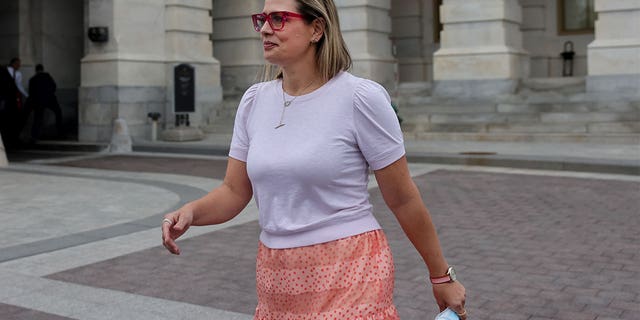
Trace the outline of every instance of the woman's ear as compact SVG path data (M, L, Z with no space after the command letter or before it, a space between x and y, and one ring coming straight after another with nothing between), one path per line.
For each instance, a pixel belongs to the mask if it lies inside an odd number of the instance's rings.
M325 20L322 18L316 18L312 23L312 25L314 30L311 41L312 43L316 43L320 41L324 35L326 24Z

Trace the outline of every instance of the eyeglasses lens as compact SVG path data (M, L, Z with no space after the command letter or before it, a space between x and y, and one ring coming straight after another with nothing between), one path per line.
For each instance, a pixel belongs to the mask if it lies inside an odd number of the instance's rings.
M284 20L283 14L282 13L274 12L276 13L271 13L269 16L273 29L279 30L279 29L283 28Z
M258 14L254 15L253 14L253 19L254 29L259 32L262 28L264 25L266 20L264 15Z
M278 12L273 12L268 15L260 14L253 15L253 20L254 28L258 33L262 29L264 25L268 20L272 29L276 31L281 30L284 26L284 22L286 19L284 13Z

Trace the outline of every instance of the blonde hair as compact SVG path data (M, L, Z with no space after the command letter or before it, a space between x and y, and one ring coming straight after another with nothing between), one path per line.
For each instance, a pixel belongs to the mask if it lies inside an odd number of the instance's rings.
M352 65L352 60L341 32L337 10L333 0L297 0L298 6L298 11L304 16L305 22L310 23L317 19L321 19L324 25L324 30L323 35L316 44L316 62L319 68L320 73L324 81L328 81L341 71L346 71L350 69ZM281 67L269 64L265 64L262 76L263 82L284 77Z

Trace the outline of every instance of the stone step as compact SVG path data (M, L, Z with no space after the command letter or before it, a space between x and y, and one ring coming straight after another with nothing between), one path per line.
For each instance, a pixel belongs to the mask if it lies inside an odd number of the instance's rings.
M462 114L485 113L492 113L497 111L495 104L462 105L452 105L430 104L426 104L424 105L418 105L399 107L399 113L402 117L403 114L415 115L424 114Z
M406 133L429 132L466 132L470 133L475 132L487 132L487 124L436 124L425 122L417 122L403 122L401 126L402 130Z
M586 81L584 77L564 77L562 78L532 78L523 80L517 92L518 98L528 102L555 102L566 101L570 99L570 97L578 95L584 95L586 91Z
M640 112L625 112L613 113L595 112L587 113L552 112L548 113L540 113L540 120L544 123L581 123L604 122L636 121L640 120Z
M607 113L624 112L640 112L640 104L632 102L626 101L594 102L574 102L552 103L502 103L497 105L497 111L501 113L533 113L556 112L582 113L589 112L603 112Z
M533 92L517 95L505 95L497 97L497 101L506 102L539 103L552 103L575 102L599 102L622 101L629 101L633 103L637 103L640 102L640 91L637 93L622 92L618 93L598 92L587 92L565 93L551 91L546 92Z
M596 134L601 133L640 133L640 121L626 121L622 122L596 123L587 124L587 132Z
M408 133L433 132L442 132L479 133L485 132L494 133L581 133L604 134L633 133L640 133L640 121L597 122L593 123L579 122L550 122L530 121L516 122L511 119L511 122L491 122L487 123L479 122L474 123L470 122L464 123L434 123L429 121L428 117L414 118L402 123L402 131Z
M462 133L422 132L420 133L405 133L405 140L412 140L443 141L484 141L507 142L565 142L625 144L630 144L635 145L640 144L640 135L636 134L565 134L561 133L557 134L551 133L547 134L537 133Z
M501 123L524 122L537 122L541 120L538 114L520 114L514 113L510 114L488 113L478 113L476 114L434 114L429 116L429 122L436 124L458 124L462 123L471 124L482 124Z
M584 77L564 77L560 78L533 78L523 79L519 91L522 95L530 92L553 91L563 93L567 93L584 92L586 88L586 81Z
M486 131L492 133L587 133L587 124L573 123L510 123L505 124L491 124L487 125Z
M525 83L521 86L519 93L513 94L502 94L492 97L491 101L506 103L549 103L582 102L589 103L596 102L629 101L636 104L640 104L640 90L636 92L586 92L583 83L584 79L562 78L550 79L546 78L544 79L528 79L535 84ZM423 89L410 88L406 90L398 90L394 96L394 101L399 102L399 107L430 104L446 104L462 98L450 99L444 99L441 97L434 97L430 95L429 90ZM470 100L465 103L472 103L477 102L477 100ZM559 80L561 84L557 84L556 80ZM564 85L561 83L567 81Z

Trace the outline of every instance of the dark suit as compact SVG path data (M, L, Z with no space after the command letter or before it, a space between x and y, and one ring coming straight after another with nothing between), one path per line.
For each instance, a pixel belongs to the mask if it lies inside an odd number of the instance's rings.
M19 96L19 92L12 75L10 73L6 66L0 66L0 130L4 144L7 149L10 149L19 144L19 139L20 129L18 123L20 123L20 110L18 110L17 97Z
M55 114L57 131L58 135L62 135L62 115L60 107L55 94L57 87L53 78L47 72L37 72L29 81L29 97L27 105L34 110L34 115L32 129L31 133L32 139L36 140L39 138L43 120L44 112L45 108L52 110Z

